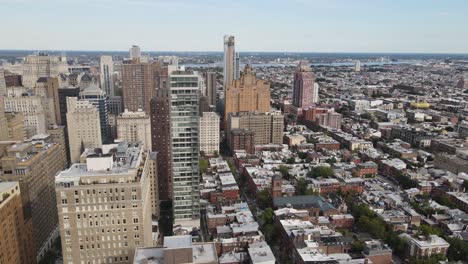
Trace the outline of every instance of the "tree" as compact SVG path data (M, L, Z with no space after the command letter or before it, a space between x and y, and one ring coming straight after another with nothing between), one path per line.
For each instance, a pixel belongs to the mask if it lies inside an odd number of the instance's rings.
M357 253L361 253L363 251L364 247L364 243L360 241L354 241L351 246L351 251Z
M295 162L295 158L293 157L289 158L288 158L286 162L288 164L294 164Z
M301 178L297 181L296 190L296 194L299 195L306 195L308 190L308 182L305 178Z
M440 229L425 225L422 225L418 227L418 235L425 235L423 236L436 235L440 236L442 235L442 231Z
M312 168L312 170L306 175L311 178L316 178L321 177L328 178L334 176L334 172L332 168L331 167L322 166L318 167Z
M335 157L331 157L333 158L328 158L326 161L327 163L332 164L336 163L337 161Z
M274 212L272 208L267 208L263 211L262 216L263 225L264 224L273 224L273 218Z
M301 159L306 159L307 157L307 153L305 152L298 152L298 157Z
M464 181L461 187L463 188L461 189L465 189L463 190L468 191L468 180L464 180Z
M206 173L208 169L209 165L209 161L205 159L200 159L199 162L199 169L201 173Z
M280 165L279 168L280 173L282 174L283 178L289 180L290 178L289 169L290 168L284 165Z
M272 201L270 193L268 189L264 189L258 193L258 197L257 201L258 205L261 209L264 209L272 206Z

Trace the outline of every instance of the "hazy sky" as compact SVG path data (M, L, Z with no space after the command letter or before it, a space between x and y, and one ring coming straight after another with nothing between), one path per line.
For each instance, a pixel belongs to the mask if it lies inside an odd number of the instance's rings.
M468 0L462 0L72 0L0 0L0 49L63 50L127 50L133 44L137 44L145 51L221 51L223 34L236 35L236 50L241 51L296 51L319 52L419 52L468 53Z

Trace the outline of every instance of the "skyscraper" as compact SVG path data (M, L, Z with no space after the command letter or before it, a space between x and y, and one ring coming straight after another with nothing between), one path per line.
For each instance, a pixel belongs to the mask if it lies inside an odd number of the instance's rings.
M202 151L206 154L212 154L219 153L220 137L220 117L217 113L213 112L203 112L200 118L200 151Z
M360 72L361 70L361 64L360 60L357 60L355 63L355 72Z
M149 115L142 111L136 112L132 112L124 111L121 115L117 117L117 136L118 140L123 141L127 141L133 143L141 142L146 150L150 150L152 146L151 143L151 125Z
M68 126L67 125L67 98L70 97L78 98L78 97L80 93L80 88L78 87L70 87L66 88L60 88L58 89L60 118L58 122L57 121L58 125Z
M86 100L78 100L77 98L69 97L67 99L67 110L68 136L70 151L70 158L72 163L78 162L84 148L98 148L102 147L102 142L100 120L98 108L90 102Z
M172 154L171 134L170 116L171 112L170 97L170 92L168 88L157 90L157 96L151 100L151 110L150 114L151 130L151 136L152 150L158 153L157 165L158 171L159 195L160 201L172 202L172 186L173 185L172 178Z
M224 78L223 83L223 89L226 89L227 85L229 85L235 78L236 61L235 60L236 55L235 50L235 37L230 35L225 35L224 38L224 63L223 74Z
M55 177L56 207L57 205L64 263L133 263L134 252L136 248L152 246L151 211L151 192L150 171L154 171L152 159L154 155L144 151L142 147L124 142L119 144L108 145L100 152L89 151L85 163L75 163L69 169L62 171Z
M208 99L208 104L215 107L217 103L217 79L216 72L207 72L203 75L205 76L206 92L205 96L206 95Z
M114 92L114 81L113 77L114 73L113 61L112 56L103 55L100 59L100 83L101 89L105 91L107 95L107 96L112 97L115 95Z
M28 96L16 97L5 97L4 100L5 110L17 113L22 113L24 118L24 122L26 133L28 138L33 136L33 135L46 133L46 129L48 125L53 125L55 120L55 114L47 98L33 95Z
M302 108L309 107L318 102L318 84L315 83L315 76L312 71L307 61L301 61L298 66L295 73L294 79L293 100L293 104L295 107Z
M23 63L23 71L22 82L25 87L29 88L33 88L37 81L41 77L57 77L61 73L68 73L68 66L65 58L58 56L52 56L42 53L38 55L31 55L24 58Z
M28 221L32 221L32 230L36 253L39 260L49 250L58 234L57 206L56 205L54 189L54 178L56 173L64 169L66 165L66 158L63 154L63 145L52 143L52 138L48 135L40 135L26 141L13 144L6 147L6 154L0 160L0 181L19 181L25 217Z
M129 51L129 55L131 60L136 59L142 58L141 57L141 51L139 46L133 45L132 46Z
M0 244L0 263L10 263L27 264L36 262L35 251L32 233L32 228L31 221L25 221L27 220L24 216L24 211L19 184L18 182L0 182L0 217L0 234L2 234L2 244Z
M102 143L106 143L111 140L109 128L108 106L106 92L100 89L100 88L93 84L80 92L80 100L87 100L97 108L99 112L100 125L101 131Z
M235 59L234 64L235 66L234 71L234 80L238 80L240 77L240 54L241 53L237 52L235 54Z
M251 65L246 65L243 73L240 79L234 81L227 85L225 97L225 113L224 120L226 125L230 113L247 112L258 112L262 113L270 111L270 83L263 80L257 80L250 66Z
M133 61L129 63L122 64L123 99L124 109L134 112L138 111L139 109L149 113L150 105L150 99L154 97L157 86L156 80L158 73L160 70L159 63L155 62L147 63L141 63L137 61Z
M171 143L173 190L173 207L175 219L196 219L200 218L199 169L199 108L198 110L200 83L200 78L196 72L174 71L169 74L170 92L170 105Z
M280 111L273 111L265 113L245 112L233 113L229 115L228 126L227 132L233 129L247 129L255 133L254 136L254 145L277 144L283 144L284 117ZM228 138L229 142L231 139L229 136Z

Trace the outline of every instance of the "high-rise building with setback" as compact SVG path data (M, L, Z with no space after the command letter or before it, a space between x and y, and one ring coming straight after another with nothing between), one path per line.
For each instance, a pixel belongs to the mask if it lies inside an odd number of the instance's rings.
M240 79L236 80L227 85L225 96L225 112L224 121L227 126L228 117L230 113L247 112L258 112L262 113L270 111L270 83L263 80L257 80L250 66L251 65L246 65L243 73Z
M223 89L225 90L228 84L229 85L235 78L236 66L236 62L235 57L236 59L235 44L235 37L230 35L225 35L224 38L224 53L223 82Z
M107 100L108 98L105 91L101 90L97 85L91 85L80 92L80 100L87 100L97 108L99 112L100 125L101 129L101 137L103 143L108 143L111 138L109 128L108 104Z
M198 105L199 101L200 77L197 72L179 71L174 71L169 74L170 98L170 121L171 133L170 137L171 143L172 185L174 218L177 220L198 219L200 215L199 173L199 112Z
M160 71L159 63L155 62L145 63L141 63L137 60L130 61L132 62L122 64L123 104L125 109L135 112L141 109L142 111L149 112L150 106L150 99L153 98L156 92L157 84L157 77Z
M254 145L277 144L283 144L284 116L278 111L272 111L266 113L246 112L242 112L238 113L230 114L228 122L228 127L227 131L234 129L247 129L254 132ZM231 137L228 137L229 142Z
M208 155L212 154L219 153L220 139L220 117L217 113L213 112L203 112L200 118L200 152L204 151L203 152Z
M107 96L112 97L115 95L114 90L114 72L113 61L112 56L106 55L104 55L100 57L100 88L106 92Z
M310 67L307 61L301 61L298 66L295 72L294 78L293 99L293 105L298 108L304 108L309 107L318 102L318 84L315 83L315 76Z
M68 137L70 152L70 159L72 163L78 162L81 155L85 148L99 148L102 146L102 142L100 120L98 108L90 102L86 100L78 100L77 98L69 97L67 99L67 109Z
M151 124L149 115L142 111L134 112L125 111L121 115L117 117L117 139L120 141L127 141L133 143L141 142L146 150L150 150L152 146L151 141Z
M208 99L208 104L215 107L217 104L217 76L216 72L206 72L204 75L205 79L206 89L206 95Z
M36 255L33 238L31 221L24 217L23 206L19 184L18 182L0 182L0 234L2 234L2 240L0 243L0 263L9 263L28 264L36 262Z
M23 66L22 85L28 88L34 88L37 81L40 77L58 77L62 73L68 73L68 65L65 57L48 55L44 53L40 53L37 55L31 55L24 58L22 66Z
M0 181L18 181L20 185L24 213L24 217L32 222L32 229L36 256L39 261L53 245L58 233L57 209L55 200L54 183L55 175L66 167L66 158L63 154L63 146L52 142L50 135L43 134L19 143L10 143L2 148L4 151L0 160Z
M82 158L83 162L72 164L70 168L59 173L55 179L56 205L58 209L58 215L64 263L133 263L135 248L152 246L152 216L151 200L157 198L151 196L150 171L155 171L153 159L154 155L143 150L142 146L123 142L118 144L104 145L102 149L95 150L87 149Z

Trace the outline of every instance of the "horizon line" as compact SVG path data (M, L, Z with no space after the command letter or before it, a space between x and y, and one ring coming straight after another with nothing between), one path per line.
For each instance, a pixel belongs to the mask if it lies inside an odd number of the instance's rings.
M464 53L437 52L390 52L386 51L378 52L374 51L370 52L356 51L241 51L238 53L294 53L298 54L302 53L309 54L325 54L329 53L334 54L396 54L407 55L411 54L424 55L468 55L468 52ZM108 52L129 53L125 50L84 50L72 49L68 50L42 49L0 49L0 51L17 51L38 52L42 51L49 52ZM174 51L167 50L169 51L160 50L162 51L141 51L141 53L219 53L223 54L223 51Z

